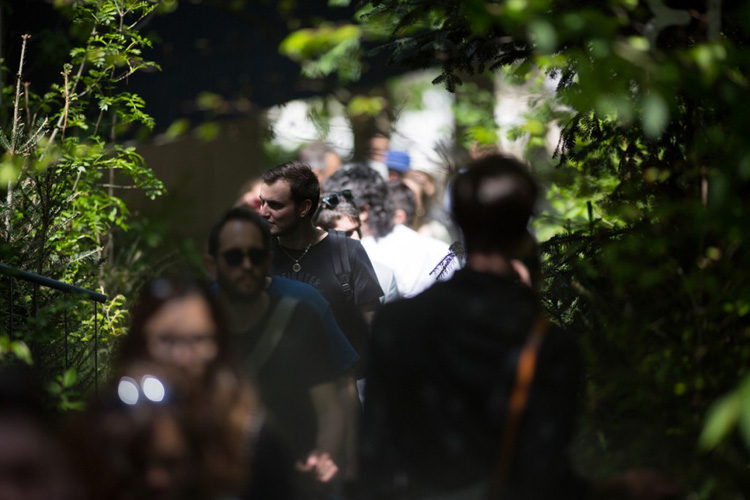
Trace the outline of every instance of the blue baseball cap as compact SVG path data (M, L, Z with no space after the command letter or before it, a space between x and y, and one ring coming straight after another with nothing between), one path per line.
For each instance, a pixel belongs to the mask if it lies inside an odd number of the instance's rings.
M408 153L400 151L395 151L389 150L386 154L385 162L388 168L402 173L407 171L410 167L410 158Z

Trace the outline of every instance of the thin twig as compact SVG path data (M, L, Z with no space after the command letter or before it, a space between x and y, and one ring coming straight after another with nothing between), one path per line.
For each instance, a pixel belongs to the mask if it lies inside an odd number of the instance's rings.
M31 146L36 143L38 138L41 136L48 121L46 116L42 123L35 132L30 133L29 138L24 145L22 149L25 149L29 146Z
M45 150L40 157L44 157L44 156L51 144L53 144L57 134L64 121L64 116L61 115L51 134ZM82 76L86 61L86 57L83 57L79 67L71 89L69 93L74 94L78 84ZM96 26L94 26L85 50L87 52L91 45L91 39L97 32Z
M25 53L27 42L31 35L25 33L22 37L22 45L18 71L17 76L16 94L14 104L14 113L13 124L9 154L14 155L16 152L17 137L19 121L20 121L19 114L19 104L21 92L22 76L22 71L25 57Z
M68 124L69 111L70 103L69 80L70 69L66 68L63 73L64 79L64 108L62 117L63 121L61 132L61 141L64 141L65 134Z
M139 189L139 186L133 185L119 185L106 183L101 185L103 187L111 189Z
M28 125L31 126L32 122L31 115L29 99L29 94L30 82L24 82L24 96L25 102L26 120Z

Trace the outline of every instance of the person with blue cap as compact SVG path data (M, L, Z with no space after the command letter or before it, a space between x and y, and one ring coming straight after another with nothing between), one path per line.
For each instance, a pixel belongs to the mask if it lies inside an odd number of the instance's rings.
M386 154L385 162L388 168L388 181L401 180L405 172L409 170L410 166L410 158L408 152L388 150Z

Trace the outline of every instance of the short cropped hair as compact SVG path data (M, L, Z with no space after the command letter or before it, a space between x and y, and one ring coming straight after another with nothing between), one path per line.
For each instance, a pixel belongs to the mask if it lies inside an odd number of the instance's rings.
M269 185L274 183L279 180L284 180L290 185L291 196L296 206L307 200L311 201L310 217L314 214L319 204L320 194L320 185L317 177L309 165L296 160L281 164L262 173L261 177L264 183Z
M237 220L249 222L255 225L260 231L264 249L270 254L271 248L271 236L270 229L266 220L258 213L246 206L238 206L229 210L220 217L214 224L209 232L208 243L208 254L214 257L218 257L219 236L224 226L230 221Z
M526 228L534 209L539 189L527 166L518 160L503 155L490 155L475 161L454 178L451 191L453 218L462 231L467 252L484 251L499 251L503 253L512 252L526 235Z
M376 171L365 164L358 163L348 165L338 170L324 182L325 192L338 192L345 189L351 189L355 203L361 210L365 205L369 205L369 214L368 223L371 230L376 238L384 237L392 231L393 225L394 208L388 187L382 177Z
M406 216L406 225L412 225L417 209L417 201L414 193L406 184L398 180L389 182L388 184L395 209L403 210Z

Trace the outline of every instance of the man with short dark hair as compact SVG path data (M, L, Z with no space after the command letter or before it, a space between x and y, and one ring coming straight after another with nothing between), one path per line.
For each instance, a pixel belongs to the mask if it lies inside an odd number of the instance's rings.
M236 207L224 214L213 227L210 233L205 261L208 271L217 282L219 300L224 305L245 366L258 382L261 399L293 455L301 462L298 469L312 472L318 481L327 482L336 474L337 468L329 456L341 449L343 437L344 417L339 399L337 381L341 371L332 361L328 342L318 315L311 307L293 298L268 293L266 289L268 271L271 264L271 234L265 220L247 207Z
M561 331L549 331L539 348L533 384L518 427L508 435L509 403L516 373L517 360L537 322L542 309L533 291L517 282L511 262L517 245L524 239L537 194L536 184L524 165L512 159L494 156L475 163L453 181L453 204L455 220L464 232L467 262L449 281L437 284L415 298L384 306L374 321L360 459L363 487L372 498L488 498L494 483L498 499L583 499L586 485L571 472L567 449L572 434L580 369L575 342Z
M318 179L307 165L293 160L262 173L261 202L260 214L269 222L272 235L273 262L270 274L309 284L318 290L330 304L337 322L362 359L366 359L369 336L369 324L383 294L370 260L361 244L337 231L320 229L314 225L313 217L319 204L320 190ZM360 409L357 403L357 390L352 377L339 381L339 396L347 416L346 422L347 458L343 463L345 480L356 471L355 450ZM362 364L354 370L354 378L362 378Z
M385 305L374 321L361 449L361 499L522 500L634 499L649 500L679 497L680 486L655 471L631 470L603 481L589 482L573 473L569 451L574 428L581 367L575 338L547 323L533 285L533 263L530 269L517 258L529 258L530 244L527 228L538 194L537 185L524 163L494 154L477 160L454 178L451 194L454 219L463 232L467 265L446 282L439 283L417 297ZM525 276L516 275L520 268L526 268Z
M369 334L367 322L379 304L379 298L383 294L369 259L361 244L338 233L321 229L314 225L313 218L319 203L320 187L317 178L308 166L293 160L262 173L261 202L260 213L269 223L272 236L273 262L270 274L307 283L317 289L329 302L339 325L360 355L364 355Z

